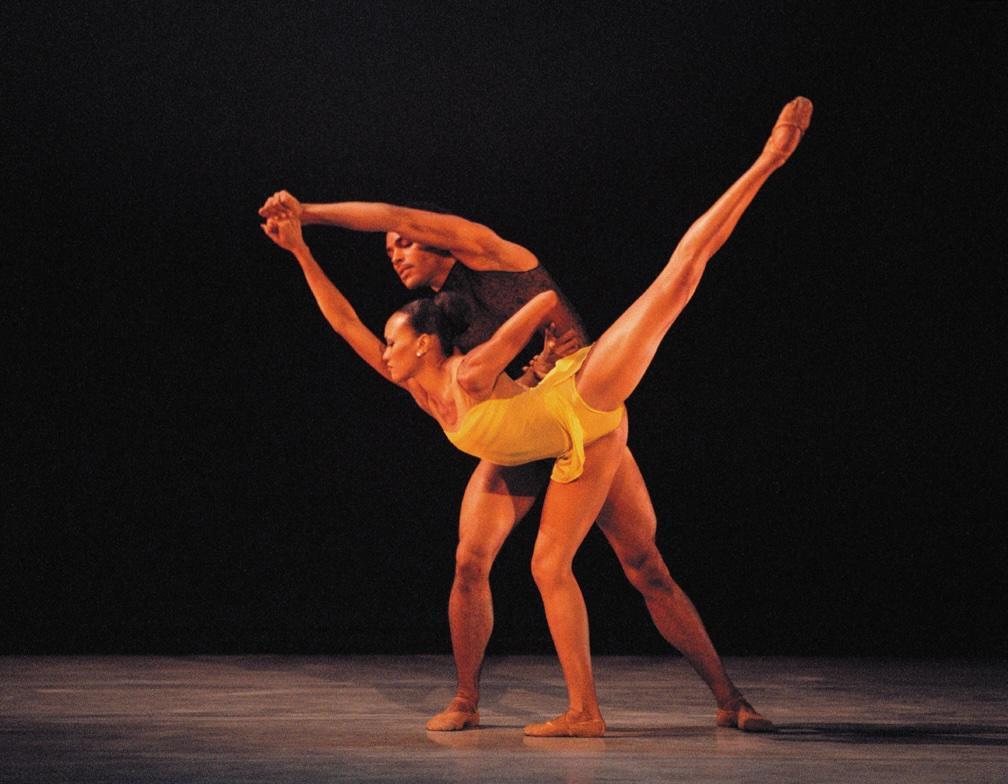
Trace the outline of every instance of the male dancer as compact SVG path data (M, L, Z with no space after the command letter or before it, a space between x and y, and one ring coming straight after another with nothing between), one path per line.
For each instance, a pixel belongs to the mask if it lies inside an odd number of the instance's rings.
M468 299L472 307L472 321L463 350L484 342L510 316L536 294L551 289L560 292L532 251L503 239L487 227L453 215L381 203L349 202L322 204L301 203L287 191L273 194L258 212L265 218L297 218L304 224L329 224L356 231L386 232L386 250L397 275L406 287L458 292ZM505 539L528 511L549 480L550 462L504 467L481 461L470 479L462 500L455 574L449 601L449 618L458 689L445 710L428 720L427 730L452 731L478 726L479 675L494 622L488 573ZM663 637L683 654L711 690L717 703L716 725L754 732L771 731L774 724L753 709L729 678L692 602L674 581L655 543L656 517L642 476L630 450L626 449L597 522L615 552L630 582L641 592L654 622ZM552 366L552 362L588 343L584 326L562 293L563 313L546 335L544 349L525 370L522 383L533 384ZM335 287L315 264L303 270L323 313Z

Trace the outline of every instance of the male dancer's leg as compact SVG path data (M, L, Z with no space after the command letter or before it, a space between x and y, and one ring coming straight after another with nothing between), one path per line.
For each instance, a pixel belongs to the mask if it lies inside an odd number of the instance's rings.
M664 560L655 543L656 517L644 480L630 450L626 449L597 522L615 552L628 579L641 593L655 625L666 641L679 650L712 691L719 710L719 723L751 731L765 731L772 728L771 722L755 712L729 677L694 605L672 577Z
M475 470L467 486L461 507L455 575L449 601L449 618L453 651L457 674L457 693L445 710L431 718L427 724L427 730L444 731L460 730L478 725L479 678L485 652L493 626L493 608L488 575L499 550L517 522L525 516L548 481L551 465L550 461L505 468L482 460Z

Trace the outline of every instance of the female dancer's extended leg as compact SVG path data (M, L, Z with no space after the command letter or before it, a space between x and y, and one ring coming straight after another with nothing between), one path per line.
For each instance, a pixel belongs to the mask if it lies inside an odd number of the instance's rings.
M796 147L811 118L812 103L799 96L784 107L763 152L751 168L724 193L707 212L692 225L680 241L666 266L651 285L616 321L598 340L577 375L577 389L587 404L601 410L611 410L619 407L634 390L650 364L663 337L695 291L707 262L728 238L743 213L769 176L784 163Z
M708 260L721 247L760 188L772 172L788 159L808 126L812 108L808 99L798 98L784 107L764 150L753 166L688 230L658 278L598 340L576 377L577 390L588 405L601 410L612 410L622 404L641 380L662 338L694 292ZM572 570L573 557L601 509L620 462L626 437L626 419L620 428L586 447L585 471L579 479L566 485L550 482L533 556L533 574L543 599L547 620L562 668L569 695L568 711L550 721L525 727L526 734L540 736L599 736L605 731L596 696L590 661L588 623L584 601Z

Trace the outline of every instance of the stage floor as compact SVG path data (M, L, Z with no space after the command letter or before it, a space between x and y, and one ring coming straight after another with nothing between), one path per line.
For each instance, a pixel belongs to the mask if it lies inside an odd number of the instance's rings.
M602 739L535 739L522 736L522 725L560 713L566 705L557 661L548 657L494 657L485 665L481 729L456 733L428 733L423 722L444 705L453 690L451 659L442 656L296 657L239 656L235 657L0 657L0 782L242 782L601 782L949 782L999 782L1008 780L1008 662L729 658L725 665L752 702L780 726L773 735L753 735L713 727L714 706L704 686L681 658L595 657L596 678L609 733Z

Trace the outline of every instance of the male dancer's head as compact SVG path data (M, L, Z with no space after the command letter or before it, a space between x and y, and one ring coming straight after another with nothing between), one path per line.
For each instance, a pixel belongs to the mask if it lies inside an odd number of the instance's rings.
M456 260L448 250L422 245L396 232L387 232L386 237L386 250L394 270L405 287L411 290L426 287L438 290L443 284Z
M411 290L426 287L439 290L456 260L447 249L422 245L397 232L387 232L386 237L386 252L392 262L394 270L405 287ZM424 202L407 202L404 206L424 211L447 215L453 213L440 205Z

